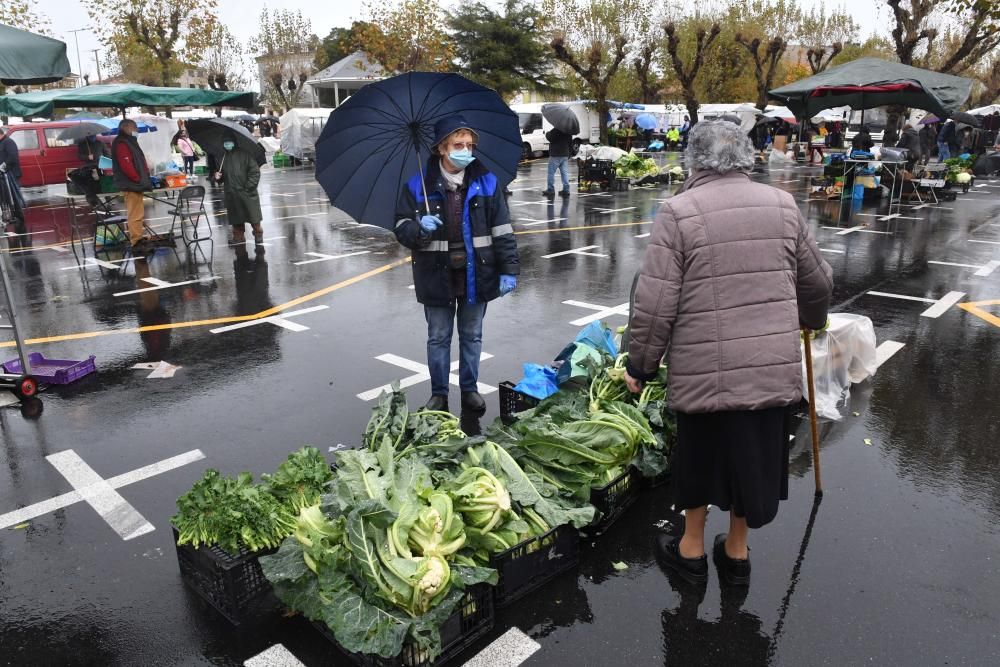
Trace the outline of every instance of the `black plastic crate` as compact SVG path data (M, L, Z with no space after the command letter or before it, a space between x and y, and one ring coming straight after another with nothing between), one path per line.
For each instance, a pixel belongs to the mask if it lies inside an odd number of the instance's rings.
M183 580L202 598L234 625L238 625L254 614L272 608L276 601L272 594L272 588L262 571L258 557L275 553L277 548L252 552L241 549L239 554L235 556L217 546L203 546L196 548L190 545L177 545L178 533L175 527L173 531L178 561Z
M591 504L595 506L598 513L594 523L583 531L589 534L598 535L606 531L637 499L641 488L640 475L631 466L626 471L603 487L591 490Z
M491 566L498 571L499 577L498 585L494 589L494 599L497 607L504 607L540 587L562 573L578 564L579 560L579 532L570 526L563 525L555 528L540 536L530 539L491 557Z
M503 423L511 423L514 419L515 414L532 408L538 405L540 401L535 398L522 393L514 389L515 384L509 381L500 382L499 389L500 415Z
M669 467L665 471L653 477L641 477L642 488L646 489L659 487L668 484L672 475Z
M486 584L480 584L469 587L461 604L445 621L441 628L442 652L434 661L427 660L413 644L405 643L401 654L393 658L383 658L376 655L352 653L343 648L337 641L329 627L321 621L313 621L312 625L341 653L347 657L352 663L361 667L439 667L454 658L491 631L495 621L492 587Z

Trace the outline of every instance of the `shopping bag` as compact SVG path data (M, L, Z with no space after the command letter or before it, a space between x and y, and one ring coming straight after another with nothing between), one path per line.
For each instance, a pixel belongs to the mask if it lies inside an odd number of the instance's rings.
M524 363L524 375L514 388L516 391L540 400L544 399L558 392L557 373L554 367L530 363Z
M872 321L864 316L837 313L830 315L830 326L826 332L816 336L812 343L815 406L817 414L821 418L838 421L842 418L839 407L849 401L851 384L861 382L874 375L877 369L876 337ZM802 371L803 377L803 388L807 387L805 360L803 353ZM803 395L808 396L804 388Z
M594 321L582 329L575 338L573 342L583 343L597 350L609 354L612 358L617 357L618 353L618 349L615 343L613 334L610 328L598 321Z

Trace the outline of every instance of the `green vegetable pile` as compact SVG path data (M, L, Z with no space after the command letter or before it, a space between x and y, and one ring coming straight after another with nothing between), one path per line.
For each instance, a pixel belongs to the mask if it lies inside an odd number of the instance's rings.
M407 641L431 660L441 652L440 626L462 603L467 587L480 583L497 584L497 572L489 567L490 557L566 523L582 528L594 519L594 507L562 497L556 488L538 475L525 471L504 448L480 438L467 438L452 414L424 411L409 413L403 391L383 394L364 432L360 448L338 452L333 480L319 502L301 509L291 536L274 555L261 558L261 565L277 596L289 607L326 624L347 651L390 657L398 655Z
M638 180L648 176L657 176L659 173L659 169L654 160L649 158L645 159L631 153L623 156L614 162L615 173L617 178L626 178Z
M190 544L195 547L217 545L235 555L243 548L253 551L277 547L295 528L297 515L302 508L317 503L323 488L332 478L332 473L320 452L315 447L304 447L288 456L273 475L264 475L261 484L255 485L249 472L241 472L234 478L223 477L217 470L211 469L185 494L177 500L178 512L170 520L178 532L178 545Z

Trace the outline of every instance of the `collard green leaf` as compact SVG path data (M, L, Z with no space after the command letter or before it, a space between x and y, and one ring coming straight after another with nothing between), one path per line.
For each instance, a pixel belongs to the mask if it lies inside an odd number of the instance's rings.
M337 467L334 482L338 499L344 510L369 500L384 501L389 478L382 476L375 454L366 450L344 450L337 453Z

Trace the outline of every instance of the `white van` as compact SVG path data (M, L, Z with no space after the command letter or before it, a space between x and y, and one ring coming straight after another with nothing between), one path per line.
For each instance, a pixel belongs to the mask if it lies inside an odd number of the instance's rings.
M513 104L510 108L518 114L522 144L522 154L525 159L540 156L548 150L548 141L544 135L552 129L552 125L544 119L541 112L543 103ZM598 144L600 140L600 128L596 111L579 102L565 102L577 116L580 122L580 132L574 138L574 150L584 143Z

